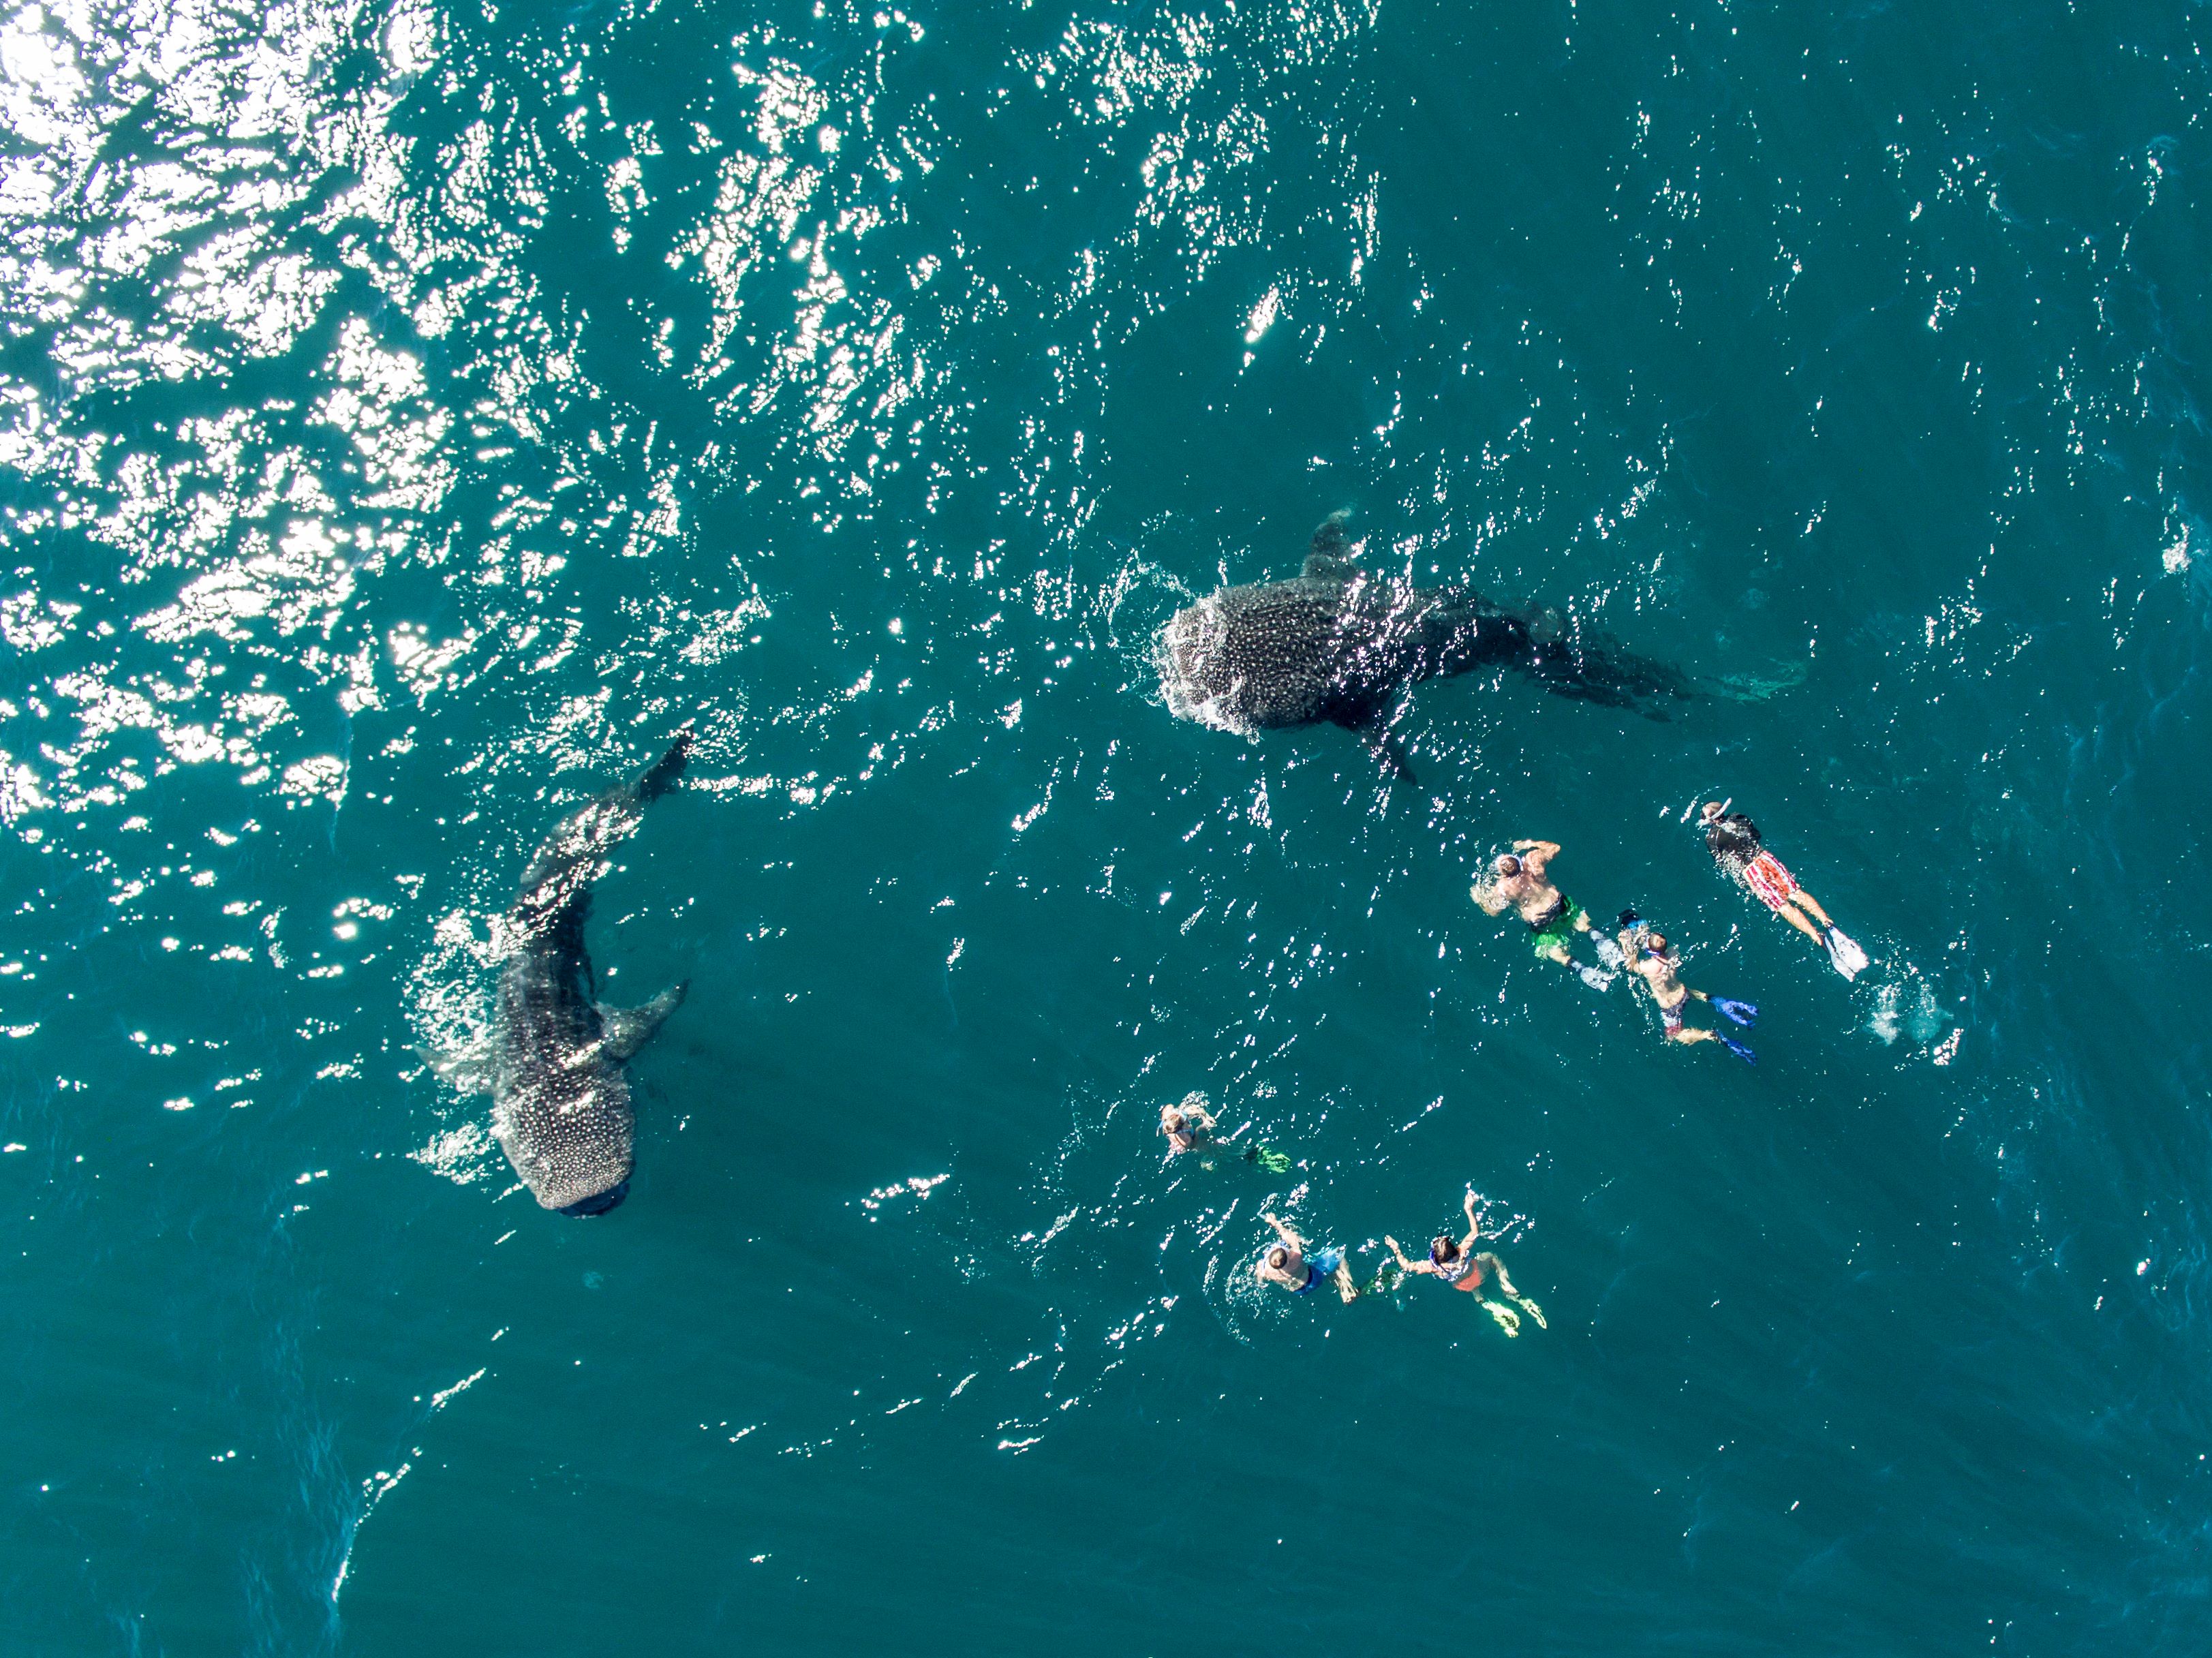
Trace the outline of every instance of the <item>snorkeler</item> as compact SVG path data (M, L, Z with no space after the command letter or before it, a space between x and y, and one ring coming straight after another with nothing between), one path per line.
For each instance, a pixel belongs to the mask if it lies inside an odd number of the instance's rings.
M1178 1105L1163 1106L1160 1114L1160 1132L1168 1140L1168 1156L1172 1158L1183 1153L1233 1145L1243 1128L1225 1136L1217 1134L1218 1122L1206 1108L1204 1093L1194 1090ZM1287 1173L1292 1163L1289 1155L1255 1140L1243 1146L1243 1160L1256 1164L1270 1174ZM1201 1157L1200 1166L1209 1170L1214 1167L1212 1159Z
M1255 1267L1255 1276L1261 1283L1275 1283L1295 1295L1305 1295L1324 1281L1333 1281L1343 1303L1350 1303L1358 1293L1350 1271L1339 1250L1329 1248L1316 1250L1310 1259L1305 1254L1306 1242L1270 1212L1262 1212L1262 1218L1275 1230L1280 1242L1267 1249Z
M1485 1292L1486 1282L1494 1278L1498 1290L1535 1321L1539 1327L1548 1327L1541 1309L1533 1299L1521 1296L1511 1284L1502 1260L1494 1253L1473 1250L1482 1234L1476 1211L1477 1196L1470 1187L1463 1204L1469 1230L1463 1240L1440 1234L1431 1243L1426 1261L1408 1260L1395 1239L1386 1235L1383 1240L1404 1273L1434 1275L1458 1291L1473 1293L1509 1339L1520 1333L1520 1314Z
M1160 1114L1160 1131L1166 1139L1170 1157L1212 1143L1217 1121L1205 1109L1205 1094L1193 1091L1178 1105L1163 1106Z
M1574 961L1570 948L1575 932L1590 933L1593 927L1586 911L1548 879L1547 863L1561 851L1558 843L1523 839L1514 842L1514 852L1495 859L1490 876L1474 884L1470 894L1486 914L1495 916L1513 907L1530 930L1535 955L1571 968L1594 989L1603 990L1611 984L1613 974ZM1596 935L1601 961L1607 957L1611 941Z
M1804 934L1825 947L1835 969L1849 981L1870 963L1863 949L1839 930L1817 901L1803 890L1786 867L1762 846L1759 832L1746 814L1729 812L1731 801L1705 802L1699 813L1709 850L1724 872L1738 879L1770 908Z
M1757 1062L1753 1050L1718 1029L1688 1026L1682 1015L1691 997L1709 1004L1736 1024L1748 1026L1757 1019L1756 1005L1719 997L1686 987L1679 975L1679 959L1672 951L1666 938L1641 922L1633 911L1624 911L1620 918L1622 930L1618 939L1632 972L1644 981L1660 1011L1666 1039L1671 1042L1692 1043L1716 1040L1747 1063Z

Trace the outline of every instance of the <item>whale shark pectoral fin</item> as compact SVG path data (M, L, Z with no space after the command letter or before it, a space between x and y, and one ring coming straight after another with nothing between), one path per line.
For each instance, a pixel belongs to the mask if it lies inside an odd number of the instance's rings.
M596 1007L602 1024L602 1052L617 1062L631 1059L650 1039L684 999L688 989L688 980L671 987L641 1006L625 1009L612 1008L601 1004Z
M414 1050L438 1077L462 1094L490 1094L496 1091L495 1048L487 1039L453 1049L417 1045Z
M1378 721L1355 729L1376 761L1390 777L1410 785L1417 781L1405 750L1388 724Z

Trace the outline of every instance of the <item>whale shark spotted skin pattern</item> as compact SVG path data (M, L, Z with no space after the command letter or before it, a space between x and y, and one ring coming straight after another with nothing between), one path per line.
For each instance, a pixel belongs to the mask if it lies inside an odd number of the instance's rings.
M623 1064L640 1049L684 997L684 985L673 986L641 1008L615 1009L595 1001L583 934L593 883L605 872L611 851L635 830L647 804L674 785L685 767L692 732L687 724L665 754L637 780L602 794L563 821L538 851L505 920L508 948L497 987L495 1015L489 1041L467 1054L433 1060L438 1072L465 1090L493 1094L493 1134L541 1206L570 1215L601 1214L623 1201L634 1166L634 1113Z
M1298 577L1224 587L1176 613L1161 630L1156 651L1163 698L1176 716L1254 738L1264 731L1330 722L1361 734L1379 759L1403 775L1407 769L1388 732L1410 686L1419 680L1495 665L1515 667L1557 694L1626 708L1663 719L1665 701L1696 695L1687 679L1668 665L1638 658L1588 634L1576 639L1565 616L1544 606L1510 610L1464 587L1424 588L1366 572L1343 539L1340 513L1323 522Z

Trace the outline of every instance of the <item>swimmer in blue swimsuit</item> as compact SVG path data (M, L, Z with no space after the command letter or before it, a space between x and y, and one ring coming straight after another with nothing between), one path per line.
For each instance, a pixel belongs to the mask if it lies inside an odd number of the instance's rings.
M1307 1255L1307 1242L1272 1212L1263 1212L1262 1217L1274 1230L1281 1242L1265 1251L1255 1270L1259 1281L1276 1284L1295 1295L1309 1294L1323 1283L1333 1282L1344 1303L1354 1301L1358 1292L1340 1250L1331 1248L1318 1249Z

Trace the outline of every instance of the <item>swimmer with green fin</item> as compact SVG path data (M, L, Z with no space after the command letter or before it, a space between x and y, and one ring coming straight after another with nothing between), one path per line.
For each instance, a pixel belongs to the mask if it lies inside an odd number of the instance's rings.
M1160 1131L1167 1140L1170 1157L1231 1143L1235 1136L1217 1137L1218 1121L1206 1111L1205 1094L1193 1091L1178 1105L1163 1106L1160 1114ZM1243 1161L1257 1163L1269 1174L1286 1173L1291 1165L1289 1156L1256 1142L1243 1150ZM1210 1169L1213 1165L1211 1158L1200 1157L1200 1167Z
M1383 1240L1404 1274L1436 1276L1454 1289L1474 1294L1508 1338L1518 1337L1522 1311L1541 1328L1548 1327L1540 1307L1533 1300L1520 1295L1511 1283L1504 1262L1494 1252L1474 1250L1482 1234L1477 1211L1478 1197L1471 1187L1465 1196L1464 1209L1469 1230L1462 1240L1442 1234L1431 1242L1426 1260L1408 1260L1395 1239L1386 1235ZM1487 1293L1486 1285L1493 1279L1504 1302ZM1521 1311L1504 1303L1508 1301L1516 1304Z
M1558 843L1537 840L1515 841L1514 852L1495 859L1489 877L1474 883L1470 895L1486 913L1495 917L1513 908L1530 930L1535 956L1573 969L1589 987L1601 991L1613 982L1613 973L1573 960L1571 946L1577 933L1592 934L1601 960L1613 967L1609 939L1595 933L1588 914L1548 878L1547 865L1562 850Z

